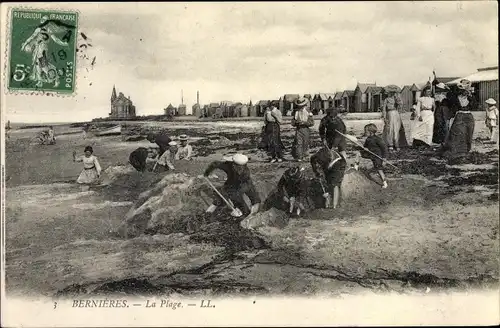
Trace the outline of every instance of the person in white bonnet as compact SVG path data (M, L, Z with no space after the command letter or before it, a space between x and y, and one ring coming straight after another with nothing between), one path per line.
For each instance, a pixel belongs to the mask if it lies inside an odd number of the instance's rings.
M169 148L161 155L157 161L157 164L160 165L164 166L167 170L175 170L175 169L174 165L173 165L178 148L177 146L177 142L173 141L172 141L168 143Z
M496 102L494 99L490 98L485 101L486 105L487 103L486 114L486 120L485 122L490 132L490 139L491 141L495 141L496 132L497 132L498 121L499 111L496 106Z
M243 209L242 213L251 214L258 212L261 201L260 197L252 181L250 171L247 165L248 161L248 157L242 154L236 154L230 157L226 156L223 161L213 161L204 172L204 176L208 177L214 170L218 169L223 171L227 174L227 179L222 188L221 193L223 196L233 203L234 207L238 209ZM224 204L222 199L217 195L213 202L206 211L208 213L213 213L217 207ZM243 196L246 194L251 203L250 213L248 213Z

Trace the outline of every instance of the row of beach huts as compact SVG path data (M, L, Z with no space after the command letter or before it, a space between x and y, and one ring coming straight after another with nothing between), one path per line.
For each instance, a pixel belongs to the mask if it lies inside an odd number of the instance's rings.
M346 90L329 93L306 94L302 97L309 98L311 111L316 115L324 113L327 108L343 106L349 113L374 112L380 111L384 100L386 96L383 86L379 86L375 83L358 83L353 90ZM498 66L493 67L481 68L472 74L464 77L435 77L424 83L415 83L401 86L401 96L404 111L409 111L413 104L415 104L422 91L427 87L440 83L444 83L451 87L464 78L472 82L474 99L477 104L481 104L488 98L498 99ZM224 101L211 103L203 106L199 105L199 101L192 108L192 115L201 118L254 117L262 116L269 105L277 106L286 117L293 113L295 101L301 97L299 94L286 94L278 99L261 100L253 104L251 100L247 103ZM181 105L176 109L171 103L164 111L166 116L180 116L187 115L185 105ZM476 110L483 110L482 106L478 105Z

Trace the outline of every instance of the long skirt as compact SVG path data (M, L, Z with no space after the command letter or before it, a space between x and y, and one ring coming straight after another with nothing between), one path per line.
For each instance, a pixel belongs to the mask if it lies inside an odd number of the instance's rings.
M260 141L258 145L258 149L269 151L269 144L268 135L266 132L266 126L263 126L261 132Z
M437 144L441 144L445 141L448 129L449 120L445 117L442 106L438 106L436 109L434 113L434 121L432 141L433 142Z
M465 153L471 151L474 130L475 126L475 121L473 115L469 113L458 112L455 117L451 126L445 145L445 150L446 150L454 154Z
M310 134L310 129L307 127L299 127L296 131L295 140L294 144L295 148L294 157L297 159L302 159L306 157L307 156L309 152Z
M269 151L272 158L283 158L283 149L284 147L281 139L280 132L280 125L275 122L269 122L265 127L265 132L268 146L267 149Z
M388 147L392 147L396 148L407 147L408 145L406 138L405 132L400 114L397 110L392 110L387 112L387 118L384 126L383 137L386 142Z
M430 110L422 110L421 115L422 121L415 119L413 122L412 131L412 139L421 141L430 146L432 143L433 136L434 120L434 113Z
M78 185L79 184L87 184L85 185L97 184L99 179L98 176L96 168L91 168L93 169L83 169L77 180Z

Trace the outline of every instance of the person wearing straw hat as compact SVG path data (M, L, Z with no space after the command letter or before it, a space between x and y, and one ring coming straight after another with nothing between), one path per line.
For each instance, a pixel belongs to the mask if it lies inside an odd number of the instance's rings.
M382 117L384 121L384 130L383 134L386 142L390 149L398 150L399 148L408 146L400 113L402 106L402 101L399 95L400 91L401 91L399 87L395 85L388 85L383 90L387 96L384 101L382 107Z
M435 102L434 121L434 126L433 131L432 142L438 144L443 144L445 140L447 132L449 129L449 121L451 117L447 96L449 89L445 84L441 82L435 86L435 93L434 98Z
M267 148L270 153L271 157L270 162L273 163L277 161L282 163L283 159L283 145L281 140L280 131L280 126L282 123L282 114L275 105L270 105L266 110L264 114L264 118L265 132L267 143Z
M213 171L217 169L224 171L227 175L227 179L224 184L219 194L217 194L212 204L206 210L207 213L213 213L219 206L223 205L224 200L222 197L226 198L231 202L235 209L239 210L243 209L243 213L252 214L258 212L261 200L252 180L250 171L247 165L248 161L248 156L239 153L232 156L225 156L223 161L214 161L208 166L204 173L204 177L208 178ZM248 197L251 203L250 211L245 207L244 194Z
M485 122L490 132L490 140L493 141L495 140L495 136L497 131L498 121L499 112L496 106L496 102L494 99L490 98L485 101L486 105L487 103L486 112L486 120Z
M176 153L175 158L177 160L191 160L192 152L192 147L188 142L188 136L184 134L183 134L179 136L179 140L180 144Z
M314 126L314 120L313 115L308 109L309 99L302 97L296 101L297 110L295 113L291 123L296 129L294 144L294 153L296 160L300 162L304 160L308 157L310 138L310 127Z
M471 150L473 137L475 126L475 120L470 110L472 98L471 86L471 82L463 78L457 85L457 91L452 93L450 99L452 114L454 113L453 120L442 150L443 154L445 154L453 156L467 153Z
M321 184L321 175L322 173L326 182L325 199L325 208L329 208L331 202L334 209L338 206L340 198L340 189L346 169L347 163L345 159L338 153L334 150L324 146L315 154L311 157L310 161L314 174Z
M174 163L176 154L178 149L177 145L178 145L176 141L170 141L168 145L169 147L163 154L159 156L159 159L157 160L157 164L163 167L167 170L173 171L175 168L173 164Z

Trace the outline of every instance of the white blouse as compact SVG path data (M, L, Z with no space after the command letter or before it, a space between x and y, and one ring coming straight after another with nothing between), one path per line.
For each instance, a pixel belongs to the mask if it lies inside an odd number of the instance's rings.
M95 168L99 174L101 171L102 170L98 160L94 155L92 155L88 157L83 155L74 159L77 162L82 162L84 167L84 169L90 169Z

